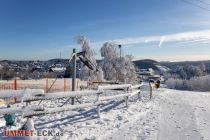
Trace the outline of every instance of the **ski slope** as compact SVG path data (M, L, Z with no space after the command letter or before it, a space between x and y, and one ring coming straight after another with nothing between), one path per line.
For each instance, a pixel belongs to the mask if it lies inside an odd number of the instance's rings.
M210 140L210 121L208 120L210 117L210 93L200 92L181 91L162 88L154 91L152 100L149 100L149 92L145 91L141 94L142 96L141 101L135 96L129 99L129 107L127 108L121 99L117 99L108 103L101 107L101 119L97 118L96 108L89 107L91 108L80 109L42 116L34 117L35 128L39 131L44 129L63 132L65 134L58 139L70 139L79 140L83 139L90 140L96 139L101 140L111 140L109 139L118 140L139 140L143 139L150 140L200 140ZM52 106L62 104L65 100L54 101L45 101L43 105ZM84 102L88 101L92 98L88 97L83 99ZM0 132L3 132L4 127L0 125ZM2 118L0 118L0 123L4 123ZM47 139L54 139L56 138L50 137ZM23 123L23 118L19 123Z

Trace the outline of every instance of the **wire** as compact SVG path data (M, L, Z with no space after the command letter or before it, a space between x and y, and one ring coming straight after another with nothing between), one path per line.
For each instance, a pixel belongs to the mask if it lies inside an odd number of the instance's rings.
M203 10L209 11L210 13L210 9L206 8L191 2L186 0L181 0L184 2L199 8Z

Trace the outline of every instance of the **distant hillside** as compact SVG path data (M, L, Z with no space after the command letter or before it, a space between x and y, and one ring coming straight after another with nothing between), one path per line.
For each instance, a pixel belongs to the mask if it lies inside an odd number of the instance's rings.
M188 61L174 62L160 62L158 63L164 66L168 67L172 69L177 66L181 66L192 65L197 66L201 64L202 63L208 68L210 68L210 60L207 60L203 61Z
M147 69L152 68L154 70L159 71L159 73L163 73L170 70L168 67L164 66L160 63L157 61L149 59L144 59L142 60L138 60L134 61L134 64L140 69Z
M155 61L156 60L146 59L142 59L144 60L139 60L133 61L135 65L142 69L146 69L151 68L157 70L157 68L158 70L157 65L159 65L159 62Z

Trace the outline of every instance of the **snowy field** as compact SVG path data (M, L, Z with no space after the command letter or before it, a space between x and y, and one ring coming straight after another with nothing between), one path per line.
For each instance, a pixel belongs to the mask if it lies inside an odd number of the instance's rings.
M129 105L127 108L124 102L120 99L108 102L101 109L101 119L98 118L95 108L88 108L54 114L50 114L45 116L34 117L35 129L40 130L44 129L63 132L64 136L58 138L63 140L67 139L72 140L93 140L97 139L102 140L143 140L143 139L150 140L200 140L210 140L210 121L208 120L210 117L210 93L193 92L172 90L163 88L154 91L153 99L149 101L149 91L144 91L141 95L141 100L138 100L137 95L129 99ZM42 103L46 106L51 107L61 104L65 101L63 100L55 101L46 101ZM4 132L4 121L2 117L0 119L0 131ZM81 99L86 102L94 98L88 97ZM56 139L56 137L40 138L41 139ZM24 120L20 120L20 116L18 118L19 123L23 123Z

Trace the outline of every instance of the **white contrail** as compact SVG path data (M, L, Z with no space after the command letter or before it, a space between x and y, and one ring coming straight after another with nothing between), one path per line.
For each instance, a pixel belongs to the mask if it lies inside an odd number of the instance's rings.
M162 45L165 40L165 37L163 35L161 38L158 46L159 46L160 49Z
M161 46L163 42L168 42L185 41L190 41L197 40L210 39L210 30L200 30L198 31L184 32L172 34L163 35L159 36L145 36L129 38L116 39L112 41L116 43L117 44L128 45L132 45L144 43L153 42L159 42L159 46ZM105 40L104 42L106 42ZM98 41L97 43L99 43ZM102 41L101 42L102 44Z

